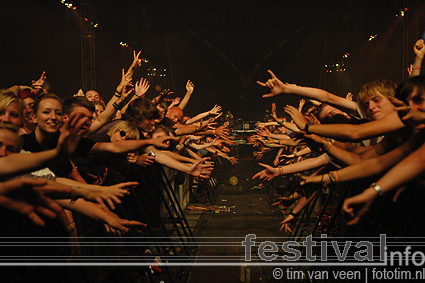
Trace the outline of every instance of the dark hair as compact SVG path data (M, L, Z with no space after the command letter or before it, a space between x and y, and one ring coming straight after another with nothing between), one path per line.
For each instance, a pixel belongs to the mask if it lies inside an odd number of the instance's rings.
M408 79L403 82L397 87L395 97L398 99L403 101L408 104L408 99L411 93L416 89L419 92L417 93L421 93L425 92L425 76L415 76Z
M352 124L352 119L342 114L338 113L336 113L335 115L329 116L324 117L321 122L323 124Z
M85 108L92 112L95 112L95 107L93 102L89 101L86 97L80 96L74 96L72 97L66 98L63 102L63 111L65 114L69 116L73 111L76 106L84 107Z
M62 100L56 95L52 93L47 93L42 95L37 99L35 100L33 108L34 113L36 113L38 112L38 108L41 101L47 99L52 99L57 100L61 105L63 109L63 107Z
M150 100L143 98L139 98L141 99L136 99L131 102L123 115L123 119L130 121L140 121L144 119L157 119L159 118L159 114L157 109L155 105Z

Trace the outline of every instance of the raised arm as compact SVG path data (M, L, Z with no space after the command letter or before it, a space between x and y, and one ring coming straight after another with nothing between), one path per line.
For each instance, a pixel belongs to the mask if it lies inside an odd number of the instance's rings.
M179 105L178 107L182 109L183 111L186 106L194 90L194 84L189 80L188 80L186 85L186 89L187 91L183 99Z
M419 39L415 44L413 49L415 54L415 59L414 63L412 67L412 71L409 76L410 77L416 76L420 75L421 65L423 61L425 53L425 44L423 39Z
M257 81L257 83L261 86L269 88L271 92L262 96L265 97L272 97L281 94L295 94L311 99L317 100L331 105L337 108L347 112L356 112L357 108L354 102L320 89L307 87L303 87L292 84L285 84L276 77L274 73L270 70L268 70L269 74L271 75L271 79L264 83Z

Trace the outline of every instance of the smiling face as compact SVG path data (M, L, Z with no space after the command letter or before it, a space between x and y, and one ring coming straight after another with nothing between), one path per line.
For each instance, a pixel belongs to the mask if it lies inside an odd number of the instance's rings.
M22 124L22 118L21 109L18 102L16 101L12 101L6 108L2 110L0 110L0 122L1 122L14 125L18 128L20 128Z
M55 133L59 130L63 123L63 118L62 107L61 103L57 100L52 98L47 98L40 101L38 105L37 114L36 112L37 128L41 131L47 133Z
M36 123L35 118L35 114L33 109L34 105L35 102L33 98L26 98L22 101L24 102L23 117L24 121L27 123Z

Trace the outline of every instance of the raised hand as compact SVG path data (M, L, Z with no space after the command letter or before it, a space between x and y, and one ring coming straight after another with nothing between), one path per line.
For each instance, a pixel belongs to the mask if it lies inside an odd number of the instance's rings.
M220 107L222 106L219 106L215 105L209 112L210 115L216 115L220 114L222 108Z
M192 93L193 93L194 89L194 84L189 80L188 79L186 86L186 88L187 92Z
M139 57L141 53L141 51L138 52L136 56L136 53L134 49L133 53L133 57L134 59L131 66L134 68L137 67L141 66L141 61L142 61Z
M286 85L276 77L274 73L270 70L268 70L268 72L271 76L271 79L270 79L265 83L258 81L257 82L260 86L267 87L269 88L271 92L263 95L263 98L276 96L282 93L285 93L286 87Z
M150 85L147 79L141 78L141 80L137 82L136 81L135 88L135 95L140 98L146 97L145 96L145 95L148 90L150 86Z
M56 149L58 150L58 155L65 156L71 156L75 150L81 137L85 135L90 128L84 127L88 121L88 117L81 118L83 114L72 113L67 121L61 129L61 134L58 141Z
M203 158L195 163L188 168L190 168L188 174L189 174L195 177L205 178L209 178L209 177L211 173L214 168L213 164L210 162L204 162L210 158Z
M37 90L44 89L46 78L45 72L44 70L40 77L37 81L33 80L32 81L32 88Z
M258 135L264 137L270 137L271 133L266 127L262 127L264 128L259 129L257 132Z
M218 127L214 130L215 132L215 136L225 139L230 136L230 132L228 128L228 124L224 124L224 125Z
M229 157L227 158L229 162L233 165L237 164L238 163L238 159L237 158L233 156L234 157Z
M258 164L266 169L259 172L252 177L252 179L261 178L259 179L269 181L271 180L278 176L279 176L279 172L278 168L274 168L266 164L260 163Z
M303 131L305 130L305 126L308 121L300 111L294 107L290 105L286 105L288 106L285 106L285 112L287 112L292 118L295 123L299 129Z
M425 52L425 43L423 39L419 39L415 44L413 49L416 56L420 58L424 58Z
M180 97L176 97L171 103L168 108L171 108L178 105L180 103L181 99Z

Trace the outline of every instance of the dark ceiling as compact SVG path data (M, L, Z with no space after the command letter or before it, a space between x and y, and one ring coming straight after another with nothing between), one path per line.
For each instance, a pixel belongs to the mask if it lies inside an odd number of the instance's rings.
M96 74L96 89L107 99L111 96L116 85L120 81L121 68L127 68L131 62L133 50L142 51L142 56L149 59L136 74L135 80L143 76L148 78L152 86L148 94L151 98L156 94L153 86L172 89L179 97L184 95L186 81L190 79L195 85L195 91L187 109L192 115L218 104L245 119L257 119L276 101L280 110L286 104L296 104L299 99L293 96L282 96L272 99L262 99L263 90L255 81L268 79L267 69L272 69L283 81L296 84L323 88L343 96L349 91L356 93L362 84L375 79L385 78L400 82L406 75L405 68L413 59L412 45L423 34L423 1L353 1L295 1L291 0L271 1L182 1L129 1L93 0L94 21L100 25L95 30ZM0 3L1 39L0 64L2 71L0 87L4 88L16 84L28 84L45 70L57 94L63 97L76 93L81 86L81 50L79 1L73 1L78 10L67 9L60 1L8 0ZM325 64L345 63L346 72L326 73ZM147 76L149 67L166 68L166 77ZM396 17L404 7L408 8L404 17ZM128 43L130 47L119 46L121 41ZM369 35L379 35L369 42ZM351 54L346 58L341 57L346 53Z

